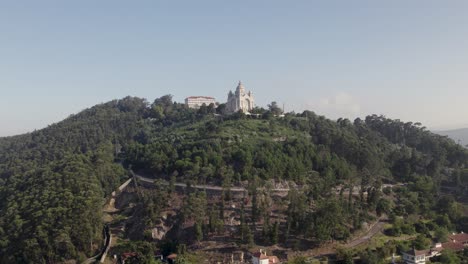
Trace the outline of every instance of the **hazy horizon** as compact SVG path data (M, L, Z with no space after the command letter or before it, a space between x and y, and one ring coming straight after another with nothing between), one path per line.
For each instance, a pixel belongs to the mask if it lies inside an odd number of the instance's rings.
M212 95L220 102L226 102L228 90L234 90L239 79L254 93L257 105L264 107L273 100L285 106L286 110L300 112L307 109L332 119L363 117L370 114L381 114L390 118L421 123L432 130L445 130L468 127L468 113L466 103L468 96L468 19L468 1L394 1L390 3L329 1L323 2L297 1L293 3L282 1L247 1L225 2L214 1L180 2L141 1L132 3L121 1L91 1L67 2L46 0L39 3L35 1L0 3L0 71L0 136L10 136L40 129L96 104L130 95L146 98L150 101L165 94L172 94L178 102L191 95Z
M76 108L77 110L73 112L68 113L60 112L56 113L57 119L45 124L43 121L39 120L38 121L39 126L34 128L15 131L9 134L2 134L3 130L0 130L0 137L6 137L29 133L45 128L48 126L62 121L71 115L77 114L82 111L89 108L99 104L108 102L112 100L121 99L123 98L117 98L109 99L106 101L97 102L84 107L80 109ZM428 127L425 123L421 124L431 131L440 132L456 130L463 129L468 129L468 124L463 124L455 126ZM287 109L287 106L285 104L285 111L288 112L294 111L297 113L307 110L314 111L316 114L323 115L333 120L336 120L342 116L331 117L324 113L318 112L313 109L304 109L299 111L292 109ZM342 117L347 118L352 121L356 118L364 119L366 115L362 116L348 117ZM174 101L179 103L183 103L184 98L180 99L174 97ZM135 96L138 97L147 99L150 104L153 100L157 98L147 98L139 96ZM414 120L405 120L401 119L401 121L408 122L419 122ZM399 119L401 118L384 115L387 117L394 119ZM256 106L267 108L267 105L258 105ZM377 113L369 113L368 115L376 114L381 115ZM159 96L165 95L164 93ZM127 96L133 96L132 94ZM44 123L44 125L40 124Z

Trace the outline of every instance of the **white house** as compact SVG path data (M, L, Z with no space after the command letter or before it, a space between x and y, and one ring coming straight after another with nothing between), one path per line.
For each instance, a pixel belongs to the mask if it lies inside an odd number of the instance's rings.
M445 249L449 249L455 251L461 251L468 247L468 234L463 232L459 233L454 233L448 236L449 241L445 243L436 243L431 249L425 250L416 250L414 249L403 253L403 259L406 264L425 264L427 260L432 257L440 255L441 251Z

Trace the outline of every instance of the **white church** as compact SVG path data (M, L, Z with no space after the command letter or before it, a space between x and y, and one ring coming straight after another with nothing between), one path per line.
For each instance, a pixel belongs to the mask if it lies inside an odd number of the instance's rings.
M226 109L227 113L234 113L240 111L244 113L248 113L255 107L253 93L250 91L246 92L245 88L241 81L239 81L239 83L234 94L232 91L229 91L226 105Z

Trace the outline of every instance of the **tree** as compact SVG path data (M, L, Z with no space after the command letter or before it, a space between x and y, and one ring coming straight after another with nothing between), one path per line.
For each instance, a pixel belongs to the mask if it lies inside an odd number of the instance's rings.
M203 233L202 224L201 224L197 222L196 222L194 226L195 230L196 238L197 241L201 241L203 238Z
M390 201L384 198L380 198L378 202L376 208L376 212L378 216L380 216L384 213L387 214L389 214L391 210L391 206Z
M267 106L270 112L274 115L280 115L282 112L282 110L278 105L276 101L273 101L272 103Z
M377 254L373 251L369 249L365 250L367 251L363 251L359 254L360 258L360 263L365 264L378 264L380 260Z
M220 104L219 104L216 109L216 113L222 115L226 113L226 104L224 103Z
M440 262L446 264L458 264L460 263L460 259L457 254L453 251L448 249L444 250L443 250L440 257Z
M353 258L353 252L350 250L342 248L338 248L336 253L337 263L344 264L352 264L354 263Z
M430 244L430 240L425 237L424 235L420 234L415 238L417 239L413 240L412 244L415 249L420 250L426 249L428 248Z
M448 237L449 233L447 229L444 227L437 227L434 233L434 237L436 238L438 242L446 242L448 241Z

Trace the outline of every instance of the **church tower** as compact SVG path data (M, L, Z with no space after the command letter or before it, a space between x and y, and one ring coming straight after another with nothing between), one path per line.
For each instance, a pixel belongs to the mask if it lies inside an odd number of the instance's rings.
M254 99L253 94L250 90L247 94L245 87L240 80L236 89L235 93L232 93L232 91L229 91L228 95L228 99L226 105L226 109L228 113L233 113L239 111L241 111L245 113L249 113L254 107Z
M236 89L236 96L237 94L241 95L245 94L245 88L241 81L240 80Z

